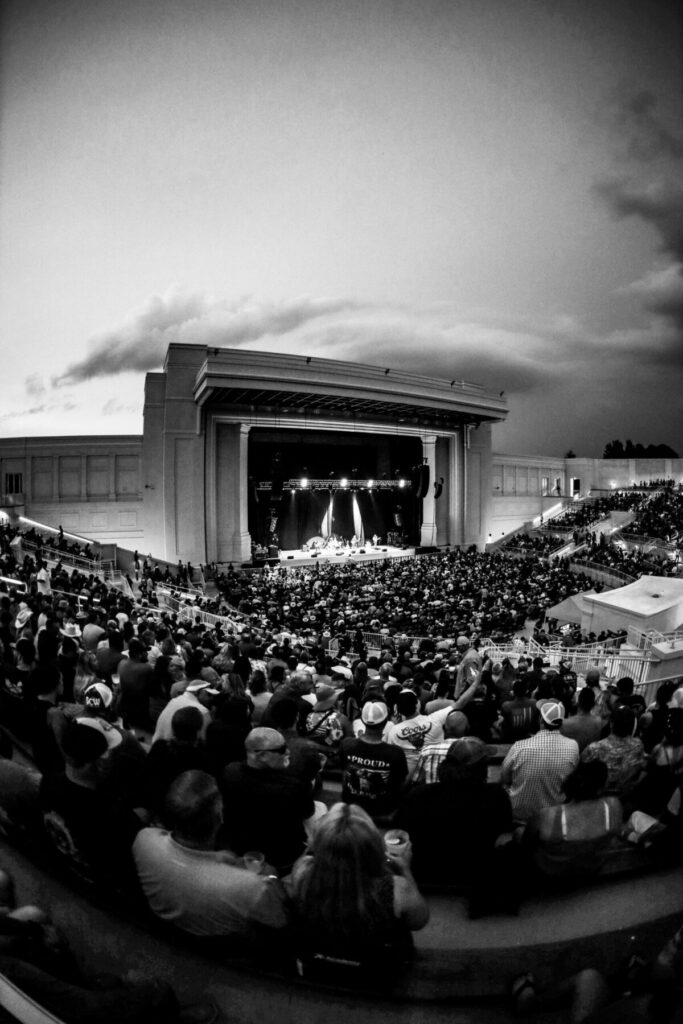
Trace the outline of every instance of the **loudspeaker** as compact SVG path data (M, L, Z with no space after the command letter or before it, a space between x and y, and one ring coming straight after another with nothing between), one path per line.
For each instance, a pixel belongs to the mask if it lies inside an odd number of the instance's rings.
M266 561L269 566L275 566L279 564L279 558L275 557L269 557Z
M313 552L310 557L312 558L316 558L318 557L318 553L317 552Z
M289 555L287 556L286 556L289 561L295 557L293 555Z
M365 549L363 548L364 549L360 549L359 553L362 554L366 553Z

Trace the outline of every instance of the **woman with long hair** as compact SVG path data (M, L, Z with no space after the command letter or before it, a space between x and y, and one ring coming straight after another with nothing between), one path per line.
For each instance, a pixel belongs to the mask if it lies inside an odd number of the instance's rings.
M317 823L308 854L304 855L294 866L291 877L293 901L298 923L299 944L304 962L307 956L342 958L376 970L383 961L386 968L405 958L411 947L409 932L425 927L429 918L429 910L417 887L410 870L411 852L410 841L385 848L383 837L367 813L357 805L337 803Z
M84 691L91 685L101 680L97 670L97 660L95 655L92 651L80 650L78 656L74 674L73 687L73 700L81 704Z

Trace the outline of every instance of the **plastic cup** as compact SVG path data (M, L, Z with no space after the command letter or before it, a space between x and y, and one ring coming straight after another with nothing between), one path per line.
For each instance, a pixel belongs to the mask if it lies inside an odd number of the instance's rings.
M259 851L248 851L243 856L243 864L247 871L255 874L259 874L262 872L265 862L265 857L263 853Z
M386 832L384 838L385 849L389 852L398 852L409 842L409 834L403 830L397 829L391 829Z

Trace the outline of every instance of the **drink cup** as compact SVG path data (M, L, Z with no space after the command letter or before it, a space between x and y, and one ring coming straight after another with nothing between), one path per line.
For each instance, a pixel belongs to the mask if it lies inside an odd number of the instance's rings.
M388 853L395 852L400 852L405 847L409 840L409 834L403 830L397 829L391 829L386 832L384 838L385 849Z

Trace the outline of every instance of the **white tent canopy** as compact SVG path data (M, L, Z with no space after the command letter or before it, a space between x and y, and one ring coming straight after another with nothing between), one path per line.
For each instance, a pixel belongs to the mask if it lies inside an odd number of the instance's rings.
M585 600L589 595L593 595L596 592L592 590L585 592L570 596L546 611L546 618L556 619L559 625L563 625L568 623L579 624L588 613L589 610Z

